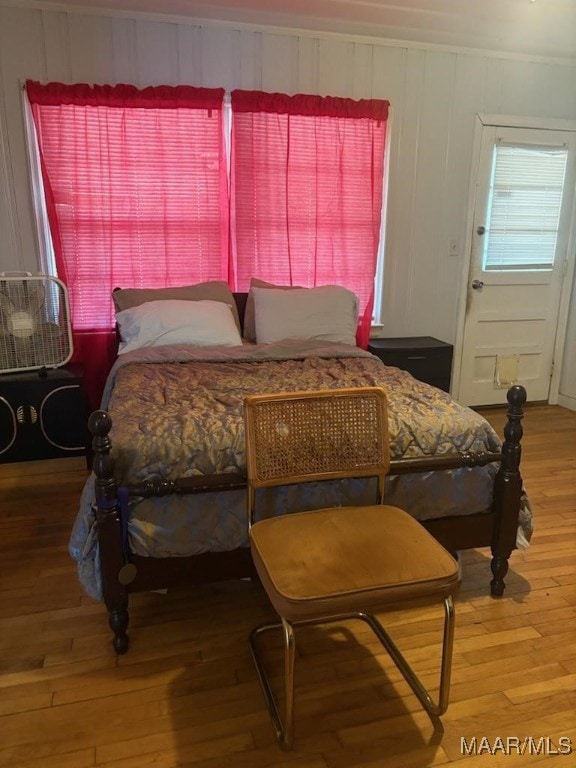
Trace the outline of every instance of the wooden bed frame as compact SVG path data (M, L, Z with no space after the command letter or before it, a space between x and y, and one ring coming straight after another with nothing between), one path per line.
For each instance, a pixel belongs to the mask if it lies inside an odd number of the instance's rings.
M92 443L96 498L95 511L97 523L103 598L109 614L109 624L113 634L113 644L118 655L128 651L129 597L131 593L168 588L183 588L196 584L236 578L255 577L249 549L241 548L226 552L208 553L189 557L159 558L138 556L129 552L123 535L118 487L115 479L109 434L112 424L108 412L100 410L90 416L89 427L93 437ZM495 461L500 464L495 483L492 510L486 513L426 520L422 524L450 551L491 546L492 557L490 590L493 597L503 595L509 558L516 544L522 485L520 470L523 407L526 401L526 392L522 386L516 385L510 388L507 395L509 405L502 449L499 453L462 453L435 458L391 460L390 475L446 470L462 467L484 466ZM128 489L128 493L144 497L152 497L170 494L221 492L246 487L245 475L228 474L168 480L155 480ZM235 294L241 319L247 294Z

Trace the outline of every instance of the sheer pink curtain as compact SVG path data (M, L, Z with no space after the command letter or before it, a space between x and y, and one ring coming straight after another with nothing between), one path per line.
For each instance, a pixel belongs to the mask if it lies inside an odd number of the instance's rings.
M356 293L360 302L360 318L357 339L360 346L366 346L369 338L374 297L374 282L380 233L386 130L389 102L379 100L360 100L301 95L290 96L237 90L232 92L232 139L231 214L233 258L238 290L246 290L252 276L275 283L311 287L330 283L343 285Z
M58 272L69 288L76 359L83 363L92 403L95 407L114 352L113 333L114 321L111 293L114 287L162 287L229 278L229 239L227 175L223 128L223 89L160 86L141 89L129 85L107 86L26 83L37 133L45 195Z

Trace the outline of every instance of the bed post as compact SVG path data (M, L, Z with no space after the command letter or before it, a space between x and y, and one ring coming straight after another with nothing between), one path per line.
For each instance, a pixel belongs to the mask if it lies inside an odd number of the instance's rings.
M110 455L111 441L109 435L112 424L110 416L103 410L92 412L89 418L89 428L93 436L92 446L94 454L93 469L95 476L95 508L98 536L103 596L109 615L109 624L114 634L113 643L116 653L121 654L127 652L129 642L126 632L129 620L128 607L128 595L125 588L120 582L118 577L124 563L122 528L117 485L113 475L113 463Z
M502 449L502 461L496 479L493 510L495 514L495 519L491 549L492 553L491 569L493 576L491 583L491 594L495 597L502 596L505 587L504 578L508 570L508 560L516 544L519 511L522 488L522 480L519 469L521 454L521 447L520 443L523 433L521 421L524 414L523 407L526 401L526 390L520 385L514 385L508 390L507 397L509 405Z

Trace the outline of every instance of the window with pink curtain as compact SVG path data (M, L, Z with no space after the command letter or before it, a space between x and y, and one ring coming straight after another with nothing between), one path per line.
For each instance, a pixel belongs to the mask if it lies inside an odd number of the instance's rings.
M76 355L89 370L93 406L107 371L113 340L114 319L111 294L114 287L163 287L212 280L229 280L229 242L227 173L223 128L223 89L160 86L141 89L129 85L105 86L26 83L37 135L46 203L58 274L68 285Z
M381 100L359 100L303 95L290 96L237 90L232 92L232 139L231 214L233 258L238 290L246 290L252 276L278 284L311 287L327 284L337 284L347 287L358 296L360 304L358 343L365 347L368 343L374 298L374 285L381 225L386 127L389 103Z

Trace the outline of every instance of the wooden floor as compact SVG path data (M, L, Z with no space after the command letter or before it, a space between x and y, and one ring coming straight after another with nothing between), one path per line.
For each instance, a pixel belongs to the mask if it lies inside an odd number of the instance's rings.
M556 751L554 766L576 766L576 413L558 407L532 406L524 419L523 477L533 505L535 531L530 549L513 553L505 598L497 600L488 597L489 559L487 550L463 553L463 584L457 603L457 623L451 704L443 719L444 733L436 731L364 625L346 624L329 630L309 629L301 632L297 663L296 744L291 754L277 748L247 647L248 629L272 614L260 587L250 582L231 582L181 593L138 595L131 602L131 649L125 657L114 657L104 607L82 594L66 547L86 471L78 460L0 466L0 766L23 768L134 768L184 766L199 768L366 768L422 766L525 766L544 763ZM416 614L393 614L387 622L392 634L428 684L435 685L441 618L436 612L419 610ZM488 418L501 430L503 411L487 411ZM270 663L280 662L277 648L271 647ZM573 754L565 754L570 738Z

